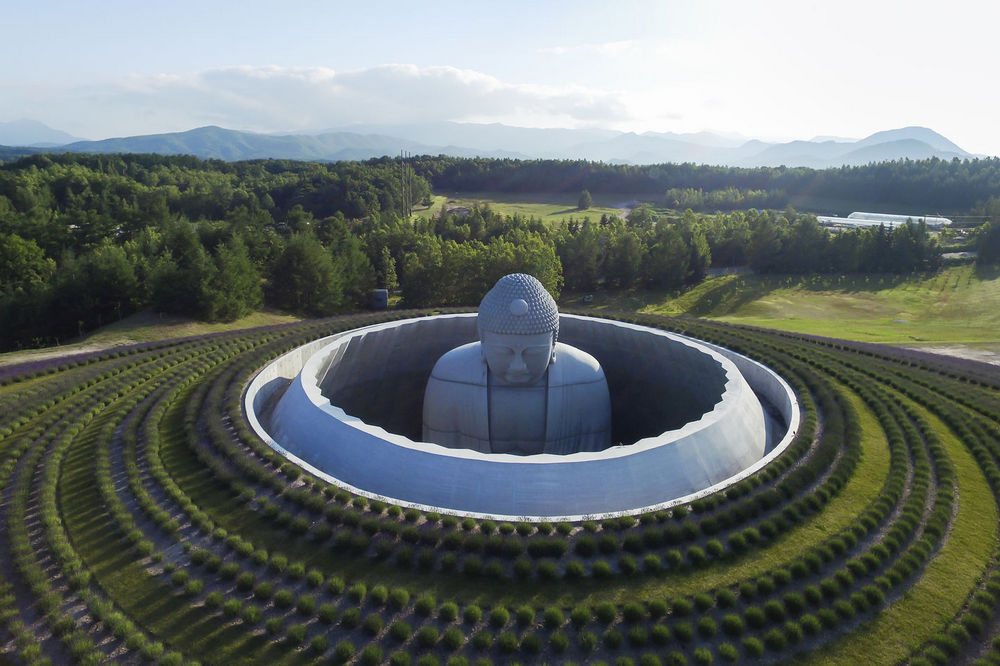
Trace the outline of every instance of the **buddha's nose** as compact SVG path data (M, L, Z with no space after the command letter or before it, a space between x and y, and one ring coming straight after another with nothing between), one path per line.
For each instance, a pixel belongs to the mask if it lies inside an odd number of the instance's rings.
M526 370L526 365L524 361L521 353L517 352L516 351L508 369L509 372L518 372Z

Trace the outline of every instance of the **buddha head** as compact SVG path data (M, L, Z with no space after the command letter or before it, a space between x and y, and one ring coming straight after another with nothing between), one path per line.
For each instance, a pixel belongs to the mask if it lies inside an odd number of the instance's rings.
M559 323L557 307L552 297L538 280L529 275L517 273L505 276L485 295L479 307L477 322L483 357L494 379L503 385L518 386L532 385L544 375L550 363L555 360L555 347Z

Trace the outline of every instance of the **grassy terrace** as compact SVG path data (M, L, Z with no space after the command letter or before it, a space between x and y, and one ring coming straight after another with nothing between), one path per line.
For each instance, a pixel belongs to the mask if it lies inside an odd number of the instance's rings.
M416 312L359 315L274 325L104 352L96 357L57 359L3 376L0 394L0 663L277 663L426 664L607 662L627 664L810 663L945 663L960 658L1000 661L993 639L1000 586L997 501L1000 490L1000 376L950 362L913 357L718 321L656 314L677 311L752 322L746 309L786 298L807 309L811 289L719 277L746 297L745 305L716 303L711 280L698 294L636 305L629 319L718 342L766 362L797 388L806 409L804 425L792 446L766 469L722 492L674 510L601 521L553 524L502 523L421 512L354 497L287 464L251 435L241 417L240 398L247 381L268 359L318 336ZM889 316L935 331L929 299L951 317L991 318L982 304L995 281L962 266L915 284L816 285L879 300ZM962 343L985 342L986 332L972 329ZM953 335L942 322L935 335L942 341Z

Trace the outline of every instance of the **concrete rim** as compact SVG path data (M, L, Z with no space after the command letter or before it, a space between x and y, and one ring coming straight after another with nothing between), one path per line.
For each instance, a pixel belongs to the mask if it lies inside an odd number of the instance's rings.
M252 429L274 450L327 482L359 495L403 506L453 515L504 520L562 520L575 521L612 516L640 514L683 504L716 492L753 474L778 456L791 443L801 424L800 406L793 390L781 377L765 366L737 353L699 340L649 327L613 320L564 314L559 316L650 333L709 355L720 364L727 377L723 397L734 388L735 378L743 379L739 366L752 370L754 374L766 377L772 391L778 387L782 404L777 405L788 425L783 437L764 457L730 477L696 492L637 507L600 513L530 516L468 511L410 501L359 488L317 468L281 446L261 424L256 412L262 401L260 393L265 383L276 374L267 372L293 356L305 357L301 366L302 386L314 407L344 424L399 447L417 450L430 455L521 465L546 464L570 465L631 456L678 441L725 416L730 403L724 398L699 419L657 436L644 438L628 446L614 446L601 452L587 452L565 455L542 454L531 456L488 454L462 449L453 449L426 442L417 442L351 416L329 402L319 391L318 378L332 354L355 337L384 329L417 324L426 320L453 317L476 317L475 313L403 319L346 331L308 343L273 360L251 380L244 397L245 412Z

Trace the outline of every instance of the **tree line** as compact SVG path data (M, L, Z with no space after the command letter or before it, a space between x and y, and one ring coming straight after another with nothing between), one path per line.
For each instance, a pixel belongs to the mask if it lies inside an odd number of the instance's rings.
M691 164L622 165L573 160L520 160L501 158L424 157L415 157L410 162L417 173L428 180L439 190L463 192L501 191L506 192L552 192L633 193L677 209L728 210L753 207L783 209L796 198L805 196L833 201L883 202L887 205L907 204L915 209L967 213L1000 190L1000 158L903 160L818 170L804 167L734 167Z
M326 164L271 160L231 163L180 156L122 155L37 155L0 165L0 349L62 341L146 308L212 320L235 320L264 304L313 317L367 306L373 287L397 288L407 306L473 305L500 276L518 270L536 275L556 297L563 288L575 291L642 286L674 290L701 281L711 266L749 266L760 272L875 271L905 272L935 268L938 260L936 241L921 224L830 233L808 215L752 208L713 215L659 213L641 205L626 217L579 214L554 225L532 217L502 215L485 206L466 211L443 211L429 218L412 218L403 210L402 173L410 201L425 200L448 179L447 168L484 169L497 161L415 158L405 167L389 159ZM499 171L517 180L523 176L504 160ZM537 162L525 162L524 173L540 175ZM578 163L555 163L556 171L577 169ZM589 164L598 173L607 165Z

